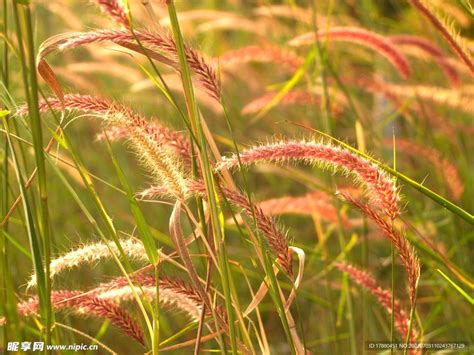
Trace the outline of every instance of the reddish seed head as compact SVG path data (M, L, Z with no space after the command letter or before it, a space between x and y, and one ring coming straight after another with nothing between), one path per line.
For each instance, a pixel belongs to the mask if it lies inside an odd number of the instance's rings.
M335 264L340 270L347 273L352 280L364 288L372 294L390 315L392 312L392 302L391 291L384 289L377 285L375 278L369 273L349 264L343 262L339 262ZM409 325L409 319L406 313L402 308L398 300L395 300L394 305L394 310L395 326L403 340L405 340L408 333ZM418 335L416 328L412 326L412 331L410 337L410 342L416 342ZM413 351L412 354L418 354L418 351Z
M368 197L379 206L390 219L396 218L400 213L398 205L399 198L398 191L393 179L377 166L366 159L342 147L311 141L284 141L271 144L259 146L240 152L240 162L245 165L253 164L261 162L278 162L283 163L288 162L301 161L309 163L319 163L321 166L338 170L338 169L355 177L356 181L364 185ZM223 158L222 162L216 166L216 170L228 169L239 166L239 160L236 155L229 158Z

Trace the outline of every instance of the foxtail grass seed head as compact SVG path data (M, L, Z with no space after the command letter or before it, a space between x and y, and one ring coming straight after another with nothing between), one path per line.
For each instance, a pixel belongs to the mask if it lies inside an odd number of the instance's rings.
M409 0L413 7L423 15L436 29L445 39L451 47L453 51L466 66L470 71L473 76L474 74L474 63L472 58L472 54L467 44L460 36L450 20L439 14L437 10L433 8L429 1L423 0Z
M160 274L159 283L159 299L160 303L170 309L175 309L180 310L195 320L198 320L201 314L203 302L198 292L193 289L190 285L179 279L166 277ZM91 291L94 294L99 298L113 301L117 303L121 303L129 300L133 300L134 295L127 279L123 277L119 277L107 283L103 283ZM156 295L156 280L154 276L139 273L133 276L138 284L136 291L140 294L150 299L155 299ZM212 311L207 309L206 311L209 315Z
M251 220L255 217L257 227L264 236L270 246L276 254L278 261L286 272L290 275L292 275L292 259L291 252L288 246L288 242L286 234L279 229L273 219L269 216L257 205L253 203L246 197L240 193L229 189L225 187L221 187L218 192L233 205L242 209L246 216ZM205 198L205 185L201 181L191 182L190 185L189 190Z
M186 162L190 158L187 141L168 129L163 127L151 124L142 117L125 106L109 102L103 99L80 95L66 95L63 103L58 99L52 98L48 100L40 101L39 106L41 111L46 111L51 108L56 109L66 108L70 110L76 110L94 113L100 117L106 126L119 128L127 131L127 138L132 148L136 153L141 163L166 189L171 195L180 198L184 197L187 193L186 188L186 177L179 156L184 156ZM24 115L26 108L22 107L17 112Z
M97 297L91 294L85 294L81 291L60 290L62 291L52 291L51 296L51 300L54 310L58 311L63 310L67 310L80 316L91 317L89 316L110 320L112 324L144 346L144 340L143 331L140 325L134 320L132 316L118 305L112 302ZM39 300L36 296L20 303L17 307L19 315L24 316L30 316L39 313Z
M371 274L345 262L338 262L336 265L340 270L347 273L351 279L373 295L384 308L388 314L392 314L392 298L391 291L381 288L377 283L375 279ZM395 299L393 312L395 321L395 326L403 341L406 339L409 328L409 318L406 313L402 308L399 301ZM418 337L418 332L416 327L412 327L412 331L410 335L410 342L415 343ZM416 355L417 352L410 352Z
M50 262L50 277L52 278L64 271L79 267L84 265L88 265L96 263L99 261L112 258L112 253L119 254L116 242L109 242L106 244L102 242L98 242L82 246L71 251L55 259ZM143 244L139 241L132 239L125 239L120 241L120 243L127 257L133 260L146 263L148 260ZM28 287L32 287L36 286L36 275L33 275L28 283Z
M247 149L240 153L240 162L244 165L263 163L288 163L300 161L310 164L316 164L324 168L340 171L354 177L357 182L364 186L368 197L382 209L385 215L391 219L395 218L400 214L398 189L393 178L389 177L381 168L368 160L350 151L346 148L325 143L309 140L295 141L291 140L262 145ZM221 162L216 167L217 171L233 168L239 166L238 156L234 155L230 157L223 157Z
M105 14L109 15L114 21L120 24L126 28L130 27L129 19L126 13L126 10L121 0L95 0Z
M422 354L423 341L440 341L466 332L456 317L467 308L465 291L472 285L466 267L470 248L453 247L449 234L461 235L472 221L470 154L474 132L473 36L468 1L411 0L392 17L378 10L363 22L364 1L334 2L333 8L322 1L305 6L288 1L226 1L206 8L197 3L167 0L132 2L128 0L88 0L92 18L85 12L76 15L77 1L45 2L40 15L58 17L56 33L38 46L34 39L47 36L47 21L36 21L35 7L20 7L17 0L12 10L13 18L1 26L3 47L0 93L0 165L0 209L3 213L0 234L0 264L9 266L0 279L1 308L0 325L15 344L15 334L36 334L47 345L82 336L111 353L205 352L268 353L277 348L299 355L311 352L318 339L340 334L319 347L323 353L357 353L367 334L356 322L370 319L371 310L359 307L366 296L382 307L381 329L371 328L371 337L409 345L405 353ZM331 329L326 307L318 307L322 281L334 293L353 293L338 310L337 329ZM60 237L93 229L94 235L68 242ZM114 335L126 338L115 350ZM33 276L24 270L24 262L34 266ZM364 268L350 264L348 260L360 260ZM302 304L312 313L298 312ZM268 131L277 138L265 141ZM438 312L448 302L450 311ZM369 271L380 266L375 278ZM407 186L401 200L400 186Z
M124 47L143 53L143 49L135 43L137 37L144 46L147 54L178 71L179 68L176 45L171 35L150 31L135 31L132 33L128 30L99 30L91 32L73 33L54 37L43 43L38 54L38 62L41 62L48 54L57 50L63 51L89 44L96 43L111 42ZM185 50L186 57L190 67L196 75L199 82L210 96L218 101L220 100L221 90L221 86L214 69L198 51L192 48L187 46ZM161 53L151 52L156 50Z
M398 253L408 276L409 297L412 304L414 304L420 275L420 263L416 253L406 237L394 228L393 223L391 223L385 219L368 205L357 200L348 194L341 192L340 195L345 200L355 206L379 227L386 237L388 237L395 249Z
M403 35L394 35L389 37L390 41L391 41L397 46L406 47L414 47L419 49L426 53L434 59L442 70L454 88L461 85L461 79L456 69L448 59L448 58L437 45L433 42L425 38L419 36L402 34Z

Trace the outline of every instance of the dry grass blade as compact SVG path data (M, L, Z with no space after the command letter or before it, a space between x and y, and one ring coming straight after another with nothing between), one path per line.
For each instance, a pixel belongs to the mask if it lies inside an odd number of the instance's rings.
M288 246L288 239L285 233L278 228L275 222L269 215L265 213L261 207L249 201L249 199L237 191L221 186L218 192L221 198L225 199L232 205L242 209L247 217L252 221L255 213L257 227L264 236L270 246L277 256L278 261L289 275L292 275L292 262L291 253ZM160 186L153 186L140 193L142 198L155 198L168 195L166 189ZM206 200L206 192L205 187L202 181L193 181L189 183L188 190L190 193L197 194Z
M188 251L181 228L180 220L181 214L181 201L176 201L170 221L170 234L173 240L173 242L180 257L183 261L194 287L200 296L203 302L207 309L213 309L212 305L210 301L207 293L202 285Z

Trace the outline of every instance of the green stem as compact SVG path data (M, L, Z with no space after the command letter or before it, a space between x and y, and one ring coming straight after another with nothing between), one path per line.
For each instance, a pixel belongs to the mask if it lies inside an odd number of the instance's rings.
M43 243L43 250L45 273L45 286L46 294L45 305L46 309L45 340L47 344L51 344L51 331L53 320L51 301L50 255L51 253L51 234L49 222L48 195L46 172L44 157L42 128L38 104L38 87L36 67L35 48L33 40L33 32L30 5L25 8L25 13L27 33L26 34L28 49L29 72L31 92L31 104L28 109L30 113L36 164L38 169L38 178L40 198L40 231Z
M410 312L410 316L409 323L408 332L406 338L406 345L404 351L404 355L406 355L408 352L408 346L410 342L411 335L413 326L413 322L415 313L417 297L417 290L416 288L413 301Z
M394 332L395 312L394 313L395 306L395 250L393 246L393 244L391 244L391 312L390 333L390 340L393 345L394 339ZM391 354L393 354L394 350L392 346L391 350Z
M159 287L159 281L160 265L159 261L155 266L154 270L155 270L156 293L155 299L154 310L155 314L153 320L153 330L152 351L152 355L159 354L160 334L160 322L159 318L160 314L159 294L160 296Z
M40 301L42 321L44 326L44 339L47 344L51 344L51 330L53 319L53 315L50 296L51 290L51 286L49 274L50 254L50 236L49 218L47 196L47 186L46 173L42 140L43 136L38 105L38 86L36 72L35 49L33 39L33 31L31 18L30 5L19 6L19 2L15 1L13 6L16 24L23 79L28 107L30 120L30 127L33 139L36 165L38 173L38 181L40 197L40 206L39 210L40 218L37 224L39 233L32 233L32 235L36 234L42 242L42 248L43 260L37 260L37 269L40 268L44 276ZM35 222L32 219L29 228L34 229ZM26 36L27 51L25 51L23 40ZM26 31L25 36L23 35L22 26L24 24ZM41 259L41 253L36 253L36 257ZM36 244L38 241L32 241Z
M200 147L199 159L202 167L209 205L211 224L217 250L217 255L221 276L227 314L231 345L233 354L237 354L237 336L235 328L231 293L228 264L224 242L224 232L220 222L222 213L220 211L211 164L209 163L208 147L204 132L202 128L199 110L195 99L190 70L187 60L186 52L177 16L176 9L172 0L168 0L167 3L168 10L180 65L181 77L189 116L193 132L198 139Z

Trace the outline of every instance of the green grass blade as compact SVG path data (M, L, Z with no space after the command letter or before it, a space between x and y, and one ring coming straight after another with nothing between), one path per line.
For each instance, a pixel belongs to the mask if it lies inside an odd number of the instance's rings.
M458 285L442 271L440 269L436 269L436 270L444 279L448 281L451 286L461 295L472 305L474 305L474 298L472 297Z

